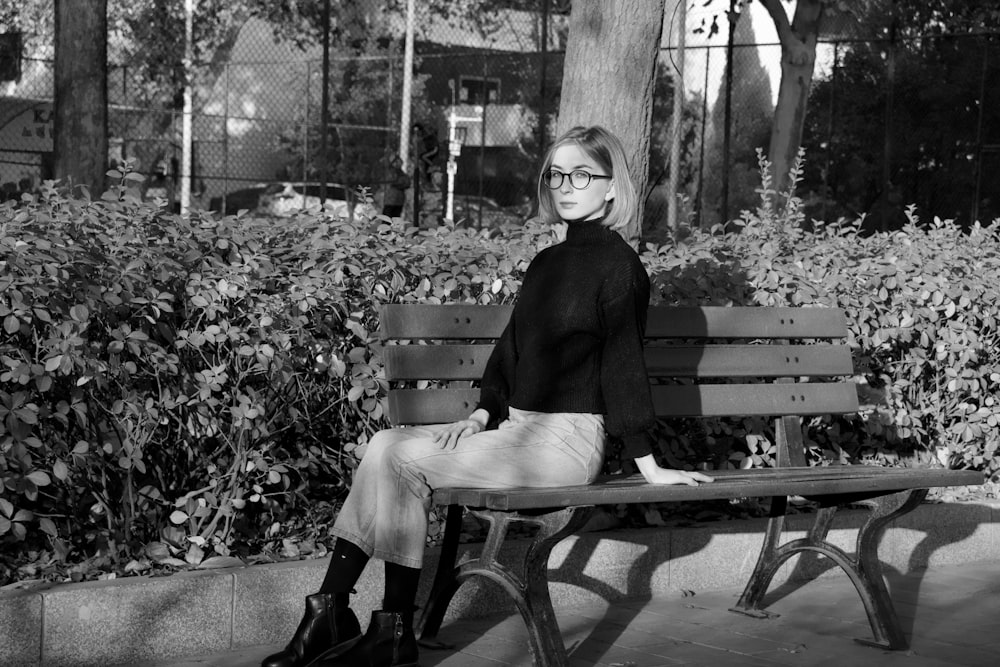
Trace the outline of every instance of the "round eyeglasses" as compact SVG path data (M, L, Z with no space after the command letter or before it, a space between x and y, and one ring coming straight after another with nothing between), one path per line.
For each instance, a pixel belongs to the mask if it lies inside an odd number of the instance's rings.
M612 177L607 175L593 174L583 170L575 170L567 174L554 169L549 169L542 174L542 182L550 189L559 189L563 185L565 177L568 177L570 185L575 189L579 190L586 189L591 183L592 179L611 179Z

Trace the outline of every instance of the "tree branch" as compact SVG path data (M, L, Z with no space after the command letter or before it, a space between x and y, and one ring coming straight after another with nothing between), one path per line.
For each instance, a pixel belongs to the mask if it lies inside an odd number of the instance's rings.
M775 25L780 42L783 43L791 36L791 25L784 7L782 6L783 0L759 0L771 17Z

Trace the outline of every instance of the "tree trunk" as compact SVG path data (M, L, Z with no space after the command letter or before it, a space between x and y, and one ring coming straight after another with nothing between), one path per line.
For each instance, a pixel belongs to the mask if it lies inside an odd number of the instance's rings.
M823 4L822 0L798 0L792 22L788 23L781 0L764 0L764 4L775 21L782 52L779 92L774 115L769 152L775 189L779 193L785 192L790 185L789 174L800 148L816 54L816 47Z
M575 125L603 125L622 139L639 199L638 218L625 235L633 241L640 237L648 174L651 119L655 74L664 16L664 0L617 0L613 2L574 2L571 14L557 127L557 133L561 134Z
M55 43L54 166L56 179L67 181L72 186L85 186L96 199L103 193L108 160L107 99L107 27L106 0L89 0L82 2L71 0L55 0Z

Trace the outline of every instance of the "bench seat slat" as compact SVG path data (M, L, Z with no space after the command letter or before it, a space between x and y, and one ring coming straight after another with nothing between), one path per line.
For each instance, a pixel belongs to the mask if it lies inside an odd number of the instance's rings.
M847 337L846 317L840 309L824 308L797 308L746 306L665 307L653 306L648 310L646 338L760 338L765 339L798 338L835 339ZM422 304L386 304L381 309L381 335L384 340L403 339L490 339L499 337L510 316L512 306L461 304L442 305Z
M651 388L655 411L658 416L672 418L701 416L707 417L842 414L857 412L858 407L857 390L851 382L808 384L735 384L655 386ZM478 403L478 388L454 388L450 389L398 389L389 393L389 413L396 424L431 424L448 422L466 418Z
M850 351L845 345L736 345L647 347L645 351L647 371L650 376L693 377L717 378L726 377L842 376L852 374L853 368ZM383 355L387 379L402 381L428 379L451 380L474 380L480 378L492 350L492 344L450 344L446 345L395 345L384 348Z
M433 500L435 504L447 505L454 504L506 511L510 510L625 503L646 503L795 495L819 496L903 490L927 487L977 485L982 484L982 473L968 470L898 468L853 465L824 467L707 471L716 481L694 487L647 484L640 475L601 480L589 485L538 489L524 488L496 490L455 488L435 490Z

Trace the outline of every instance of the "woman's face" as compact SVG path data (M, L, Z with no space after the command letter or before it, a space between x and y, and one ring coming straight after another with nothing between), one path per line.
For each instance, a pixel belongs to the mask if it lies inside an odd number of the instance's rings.
M600 217L605 213L607 202L614 198L614 182L609 178L592 178L587 186L580 189L572 187L570 174L579 171L595 176L608 177L612 175L602 168L577 145L572 143L560 146L554 151L549 170L565 174L559 187L550 191L552 202L559 216L564 220L588 220Z

